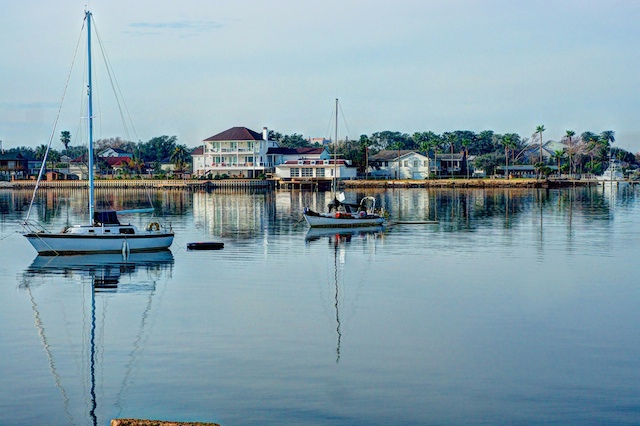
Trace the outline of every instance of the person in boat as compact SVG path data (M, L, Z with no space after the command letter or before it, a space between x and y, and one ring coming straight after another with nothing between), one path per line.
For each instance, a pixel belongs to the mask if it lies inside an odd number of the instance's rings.
M354 212L364 211L364 206L358 204L354 204L346 203L340 201L334 197L333 201L328 204L328 212L337 211L340 206L342 206L345 212L350 213Z

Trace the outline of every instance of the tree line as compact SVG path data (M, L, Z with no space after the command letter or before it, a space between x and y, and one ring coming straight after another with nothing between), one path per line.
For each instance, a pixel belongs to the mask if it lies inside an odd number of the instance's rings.
M364 171L367 155L372 156L382 150L413 150L434 155L463 152L474 157L473 165L491 174L496 167L509 164L556 165L564 173L602 173L610 158L618 159L628 167L636 168L640 165L638 155L614 146L616 132L609 130L599 132L585 131L579 134L572 130L567 130L560 141L564 144L564 148L554 150L549 156L540 158L540 147L546 143L544 139L545 126L538 126L531 137L523 137L516 133L499 134L491 130L485 130L478 133L466 130L458 130L439 134L432 131L415 132L411 134L394 131L383 131L361 136L358 141L348 139L329 146L330 152L350 160ZM274 132L271 136L283 146L295 147L306 146L306 141L301 135L295 134L289 136Z
M564 173L602 173L610 158L618 159L627 167L636 168L640 166L640 156L615 146L615 132L610 130L599 132L585 131L579 134L572 130L567 130L560 141L564 144L564 149L553 151L547 159L539 156L540 148L544 143L545 126L538 126L529 139L516 133L499 134L491 130L478 131L458 130L439 134L432 131L415 132L411 134L394 131L380 131L369 135L363 134L357 141L347 138L329 146L330 152L350 161L364 172L368 156L374 155L382 150L413 150L433 156L448 153L464 153L468 156L473 156L473 165L491 174L497 166L520 164L555 165ZM108 148L119 148L133 155L126 167L130 171L139 173L145 169L159 170L161 163L172 162L176 170L188 170L192 160L189 147L178 143L177 136L162 135L145 142L134 142L116 138L99 139L95 143L95 151L100 152ZM48 164L59 165L63 156L86 160L87 146L71 146L71 133L63 130L60 134L60 143L65 147L61 151L51 147L48 154ZM284 147L306 147L310 144L302 135L295 133L289 135L271 130L268 137ZM34 159L43 159L48 146L43 144L35 148L24 146L9 149L8 152L19 152ZM106 166L97 158L98 167Z
M186 145L178 143L177 136L170 136L164 135L153 138L146 142L141 141L137 142L127 141L117 137L113 138L99 139L94 142L94 151L98 153L109 148L120 149L128 153L132 154L132 158L124 165L125 172L141 173L146 169L160 170L160 164L169 162L173 164L175 170L183 171L188 169L192 160L190 152ZM66 165L61 161L64 155L72 160L87 161L88 146L70 146L71 136L70 131L61 131L60 136L60 143L65 147L61 151L51 147L46 155L48 145L42 144L35 148L24 146L9 149L8 152L18 152L25 156L41 161L47 155L47 164L54 168L64 167ZM104 159L96 158L96 164L99 169L107 169L108 165Z

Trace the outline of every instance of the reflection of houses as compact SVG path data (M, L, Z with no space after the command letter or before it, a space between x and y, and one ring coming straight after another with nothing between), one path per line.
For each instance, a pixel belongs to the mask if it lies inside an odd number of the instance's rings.
M430 168L433 172L436 166L430 158L416 151L410 150L382 150L369 158L368 163L369 167L368 174L373 177L422 180L428 178Z
M25 178L29 175L30 167L30 159L24 156L20 153L11 152L9 153L2 152L0 155L0 177L2 180L19 179ZM36 169L36 175L38 172ZM39 164L41 164L40 160Z
M266 126L261 134L244 127L234 127L204 140L204 145L201 150L192 151L193 163L193 173L197 176L211 175L215 176L226 175L233 177L253 178L272 171L275 165L273 155L268 153L268 149L278 147L277 142L268 140L268 132Z

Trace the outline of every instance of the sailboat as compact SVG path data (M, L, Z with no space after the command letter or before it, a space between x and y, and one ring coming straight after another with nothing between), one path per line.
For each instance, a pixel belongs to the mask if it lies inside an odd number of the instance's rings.
M364 197L357 203L346 203L344 193L336 194L337 190L337 160L334 153L333 165L334 165L332 184L333 200L328 206L328 211L323 213L316 212L307 207L304 208L303 215L310 227L327 228L337 228L368 227L382 225L385 220L383 210L376 207L376 201L374 197ZM338 138L338 98L336 101L335 143L337 144Z
M68 226L58 232L50 232L34 225L28 220L38 187L36 183L30 206L23 226L25 230L23 234L40 255L57 255L99 253L124 253L163 250L167 249L173 242L174 234L171 228L165 229L157 222L150 222L143 231L131 224L124 224L119 221L118 214L148 212L154 209L143 209L120 211L108 211L96 212L94 197L94 171L92 81L91 29L92 13L86 9L85 14L87 37L87 78L88 114L87 118L88 128L88 166L89 186L88 221L84 224ZM46 160L45 156L38 180L40 180Z

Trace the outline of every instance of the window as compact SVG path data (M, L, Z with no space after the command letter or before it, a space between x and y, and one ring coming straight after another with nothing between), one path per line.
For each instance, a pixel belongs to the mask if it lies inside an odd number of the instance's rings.
M313 177L313 169L311 168L302 168L301 171L301 176L304 177Z
M404 160L404 167L409 167L409 162L408 160Z
M415 168L419 167L419 160L415 159L414 159L413 163L413 167Z
M299 177L300 175L300 169L298 168L291 168L290 172L290 176L293 177Z
M316 171L316 177L325 177L325 168L318 168Z

